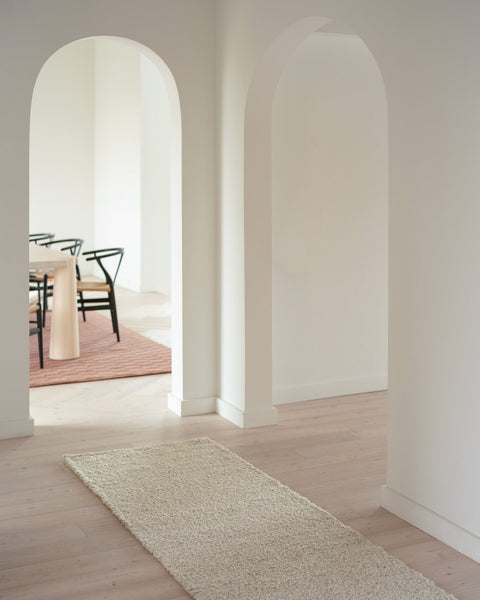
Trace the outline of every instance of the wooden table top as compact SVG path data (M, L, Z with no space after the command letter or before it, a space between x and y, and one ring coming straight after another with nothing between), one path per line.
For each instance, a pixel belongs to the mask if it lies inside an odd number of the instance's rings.
M67 266L69 256L63 252L49 248L45 246L41 246L34 243L29 243L29 267L32 269L50 269L59 268Z

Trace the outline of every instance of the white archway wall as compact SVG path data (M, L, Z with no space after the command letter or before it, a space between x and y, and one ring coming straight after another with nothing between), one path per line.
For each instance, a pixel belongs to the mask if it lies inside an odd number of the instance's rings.
M257 366L254 379L262 397L269 383L270 366L260 358L268 353L269 316L266 308L269 292L262 244L248 249L250 238L268 237L264 206L266 177L255 184L255 201L246 207L249 190L242 191L244 156L258 158L264 121L252 122L251 139L245 138L245 154L239 141L244 103L248 105L248 86L268 47L295 23L312 14L327 15L350 26L368 45L380 67L387 91L388 111L389 159L389 422L388 484L382 498L383 506L480 561L480 482L477 476L479 408L478 404L480 340L476 314L480 299L477 259L480 249L478 232L480 204L478 105L480 85L475 57L480 51L480 40L475 29L479 18L477 3L462 3L460 7L427 0L420 5L412 0L393 5L374 0L357 3L345 0L254 1L223 0L219 7L219 72L220 140L222 233L227 239L245 243L245 270L237 274L239 255L225 251L221 267L222 328L220 334L223 387L226 391L243 365L246 395L248 399L248 361ZM240 329L245 318L246 343L243 350L232 335L232 317ZM244 310L228 292L233 286L246 292ZM245 214L245 220L235 225L234 215Z
M217 404L217 411L244 427L269 425L276 422L277 414L272 401L272 339L271 316L272 299L271 212L271 111L275 88L289 56L305 36L332 20L321 17L308 17L286 27L268 44L263 41L255 62L251 44L241 32L242 19L228 19L228 10L232 5L225 2L220 13L222 49L218 64L219 76L219 117L221 125L220 150L220 177L219 181L221 229L219 233L220 258L219 273L220 308L219 357L219 386L220 400ZM238 4L232 12L237 14Z
M184 234L174 240L181 250L179 277L183 308L178 317L182 328L181 373L176 393L181 399L212 398L223 387L241 398L245 379L235 363L245 364L245 344L234 340L243 333L245 278L244 263L243 128L248 87L256 65L274 39L299 19L316 13L349 23L370 48L381 69L387 90L389 121L389 253L389 401L390 407L388 485L397 505L384 499L384 504L469 555L480 560L480 482L478 476L479 371L480 339L477 325L480 288L478 275L480 191L478 109L479 3L405 0L401 2L337 0L188 0L137 0L133 13L131 0L87 0L80 2L24 0L2 6L0 73L3 93L0 98L0 177L3 193L0 209L0 257L10 293L2 295L0 316L3 350L0 372L2 383L0 437L27 435L33 431L28 409L25 272L27 263L29 110L35 79L46 59L60 47L80 38L108 33L139 41L164 59L175 76L182 108L183 203L176 213ZM217 293L216 262L216 224L222 225L222 260ZM220 201L215 204L216 124L218 128ZM217 298L221 298L220 338L222 354L216 352ZM215 359L222 368L217 380Z
M385 91L379 70L369 50L358 36L323 32L319 31L308 36L292 54L280 79L275 95L272 114L272 164L273 294L273 383L274 403L290 402L383 389L387 387L387 123Z
M119 284L137 291L158 291L170 295L170 231L172 119L166 88L158 69L136 46L117 38L100 37L93 39L80 40L61 49L50 58L38 78L32 109L30 231L55 231L58 237L82 237L85 241L84 249L115 246L125 246L126 253L118 279ZM92 264L81 260L83 274L92 273Z
M79 3L51 2L47 4L27 0L20 6L10 3L1 7L0 27L4 50L0 57L0 80L5 91L0 100L2 129L0 170L4 194L0 207L0 222L4 227L0 240L3 272L8 280L10 293L1 297L0 320L4 343L4 357L0 363L0 375L3 381L0 408L0 438L33 434L33 423L29 415L28 376L28 338L25 325L27 298L25 283L28 262L29 134L31 101L36 79L46 61L60 48L76 40L110 33L141 45L148 57L161 62L169 96L175 99L174 117L179 133L173 141L175 151L182 159L172 166L173 194L177 199L172 217L176 268L172 268L172 319L174 323L173 360L175 364L172 381L174 392L179 398L197 398L214 397L216 390L216 369L215 182L215 56L216 2L212 0L167 0L161 4L140 0L136 4L133 19L131 0L106 0L100 4L94 0ZM180 102L182 114L182 129L180 135Z

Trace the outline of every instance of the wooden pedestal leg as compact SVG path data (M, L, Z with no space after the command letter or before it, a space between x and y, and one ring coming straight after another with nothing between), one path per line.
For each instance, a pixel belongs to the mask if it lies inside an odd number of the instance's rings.
M49 355L51 359L62 360L76 358L80 356L77 308L76 280L75 267L75 257L68 258L67 266L55 269L53 293L53 301L50 346Z

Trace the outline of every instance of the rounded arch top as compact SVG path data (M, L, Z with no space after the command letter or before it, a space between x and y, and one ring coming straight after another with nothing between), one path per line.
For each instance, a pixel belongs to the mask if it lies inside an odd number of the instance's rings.
M85 41L103 39L120 42L136 49L153 63L159 71L161 75L166 88L170 106L174 129L180 131L181 125L181 116L180 99L177 85L172 71L165 61L153 50L142 43L132 39L120 36L106 35L100 35L98 36L88 36L76 39L64 44L55 50L43 63L36 77L32 93L32 102L34 96L36 87L43 70L48 62L70 45L85 42Z
M276 85L288 58L298 44L309 34L331 22L332 18L313 16L298 20L282 31L272 40L260 59L253 73L247 95L247 102L246 109L247 115L252 105L262 101L268 111Z
M358 35L371 54L374 61L378 68L384 87L385 83L381 69L375 56L361 35L354 30L350 25L342 21L337 21L331 17L312 16L299 19L292 23L281 31L272 39L257 63L252 75L246 99L246 128L248 129L247 123L254 112L258 116L259 111L265 116L270 112L275 90L281 75L289 58L298 45L310 34L324 30L328 33L338 32L353 35Z
M245 398L261 397L266 405L273 406L272 387L273 370L272 365L272 191L271 173L272 111L276 89L288 61L300 44L310 35L327 27L326 33L335 33L336 22L330 17L312 16L299 19L279 31L266 45L253 70L245 101L243 162L243 197L244 219L243 225L244 245L244 274L245 346ZM353 28L339 25L338 32L358 35ZM374 55L358 34L378 68L384 89L384 80Z

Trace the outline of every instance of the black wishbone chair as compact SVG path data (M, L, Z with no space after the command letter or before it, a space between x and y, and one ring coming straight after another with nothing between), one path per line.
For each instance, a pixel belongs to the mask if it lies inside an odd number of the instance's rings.
M117 341L120 341L119 329L115 299L114 286L118 271L123 258L124 248L108 248L83 252L82 255L89 261L95 260L102 271L106 281L91 281L77 280L78 304L78 311L82 311L85 319L85 311L100 310L110 310L112 322L113 330L117 337ZM113 261L113 277L111 276L104 263L105 259L109 259L115 257ZM103 295L93 297L90 295L84 296L84 292L98 293Z
M29 287L30 291L46 290L48 279L48 274L44 271L30 271L30 283ZM29 235L29 242L34 242L32 243L39 244L49 242L55 238L55 234L51 233L34 233ZM44 291L44 297L43 301L45 304L46 297ZM45 324L45 314L44 316L43 327Z
M40 242L38 244L62 251L69 251L72 256L79 257L84 240L79 238L67 238L58 240L54 239ZM81 280L79 267L77 262L76 267L77 278Z
M29 328L29 336L36 334L38 337L38 344L39 356L40 368L44 368L43 343L43 338L42 317L41 312L40 293L40 289L37 289L37 297L29 298L29 313L30 317L34 312L36 315L35 321L29 318L29 323L35 326Z
M45 328L46 318L46 311L48 307L48 298L53 296L53 287L54 271L36 271L34 277L30 276L30 289L40 289L43 294L42 305L43 325ZM61 251L70 252L71 255L78 257L80 253L84 240L79 238L67 238L57 240L51 239L36 242L37 244ZM80 279L80 270L77 262L76 269L77 279ZM35 288L35 283L37 287Z
M37 233L35 234L29 234L29 242L33 242L36 244L43 242L47 242L53 240L55 236L55 234L51 233Z

